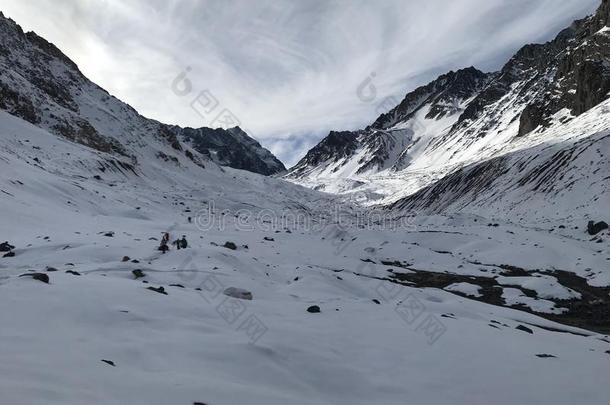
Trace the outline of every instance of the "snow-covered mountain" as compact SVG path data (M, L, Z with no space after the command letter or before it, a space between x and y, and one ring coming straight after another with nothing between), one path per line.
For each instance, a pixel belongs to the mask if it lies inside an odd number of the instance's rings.
M412 194L462 167L504 155L516 149L530 149L541 143L551 142L563 132L559 128L607 99L610 87L610 1L604 0L595 15L575 22L547 44L523 46L500 71L486 74L472 68L451 72L408 94L400 104L363 130L354 132L333 132L309 152L285 177L289 180L317 189L338 193L359 193L372 201L390 203Z
M281 162L238 127L228 130L204 128L194 129L168 125L143 117L130 107L87 79L73 62L51 43L32 32L24 33L16 23L0 14L0 108L27 121L72 141L86 145L103 152L109 152L129 160L136 166L142 148L148 148L155 143L171 146L171 154L159 149L156 158L166 160L181 154L195 158L192 149L219 164L269 175L286 170Z

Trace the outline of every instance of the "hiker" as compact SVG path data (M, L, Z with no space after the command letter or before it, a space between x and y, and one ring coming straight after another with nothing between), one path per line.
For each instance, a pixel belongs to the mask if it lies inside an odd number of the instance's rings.
M168 232L164 232L161 243L167 245L169 243L170 237L169 233Z
M178 245L181 246L182 249L186 249L188 247L188 243L186 239L185 235L183 235L181 240L178 241Z
M160 245L158 248L159 251L163 251L162 252L164 255L169 249L168 243L169 243L170 236L168 232L164 232Z
M160 252L161 250L164 255L169 249L169 248L168 244L164 241L162 239L162 241L158 249Z

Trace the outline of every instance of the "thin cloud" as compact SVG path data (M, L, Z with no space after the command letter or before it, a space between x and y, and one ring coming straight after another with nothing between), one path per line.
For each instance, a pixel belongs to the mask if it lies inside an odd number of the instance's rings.
M271 0L252 1L136 0L126 2L106 0L42 0L35 2L2 0L1 10L28 30L33 30L56 44L75 61L88 77L147 116L164 122L197 127L211 124L190 109L189 100L176 96L170 89L171 81L188 66L194 90L210 90L223 106L230 109L253 135L288 165L294 163L330 130L354 129L366 126L375 118L382 102L388 96L400 101L406 92L448 70L473 65L485 70L499 69L511 54L526 43L546 41L571 22L593 12L600 0L466 0L450 2L443 0L392 0L373 2L363 0L307 1ZM372 75L377 97L371 101L362 101L357 94L358 86Z

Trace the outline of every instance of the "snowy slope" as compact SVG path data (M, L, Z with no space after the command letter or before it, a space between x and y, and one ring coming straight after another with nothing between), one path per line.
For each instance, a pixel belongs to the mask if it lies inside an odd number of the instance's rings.
M471 212L490 217L519 219L532 224L550 221L580 224L587 218L594 220L605 218L610 210L610 100L565 124L556 125L539 135L528 140L528 146L517 145L500 156L464 167L446 176L429 186L393 204L392 208L399 211L420 210L427 213L442 212ZM536 145L535 140L545 140Z
M594 16L575 22L549 43L537 45L525 45L499 72L486 74L472 68L450 73L408 94L400 105L377 119L371 126L344 139L349 141L348 154L339 142L333 150L320 154L320 147L326 144L326 139L317 146L287 174L286 179L309 187L336 193L356 194L372 203L388 204L412 194L462 167L503 155L518 148L529 149L541 143L550 142L562 131L548 129L573 120L606 100L610 91L610 36L607 28L610 24L610 2L604 0Z

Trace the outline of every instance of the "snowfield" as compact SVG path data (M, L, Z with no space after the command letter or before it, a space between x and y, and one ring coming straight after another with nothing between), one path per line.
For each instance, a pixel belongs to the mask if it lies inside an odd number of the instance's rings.
M118 158L67 141L0 111L0 208L3 239L15 246L15 257L0 257L0 403L5 404L260 404L489 404L539 403L543 404L604 403L610 394L610 339L604 322L579 323L565 314L583 294L607 294L610 283L610 246L604 232L597 243L581 229L560 229L550 223L537 228L470 215L408 216L366 211L330 196L279 180L205 163L205 169L180 156L175 167L152 158L143 160L132 170L120 166ZM165 230L175 239L185 234L190 247L162 254L156 249ZM252 300L235 299L222 293L231 286L252 292ZM584 284L567 284L561 270L568 271ZM307 309L318 305L319 314Z

